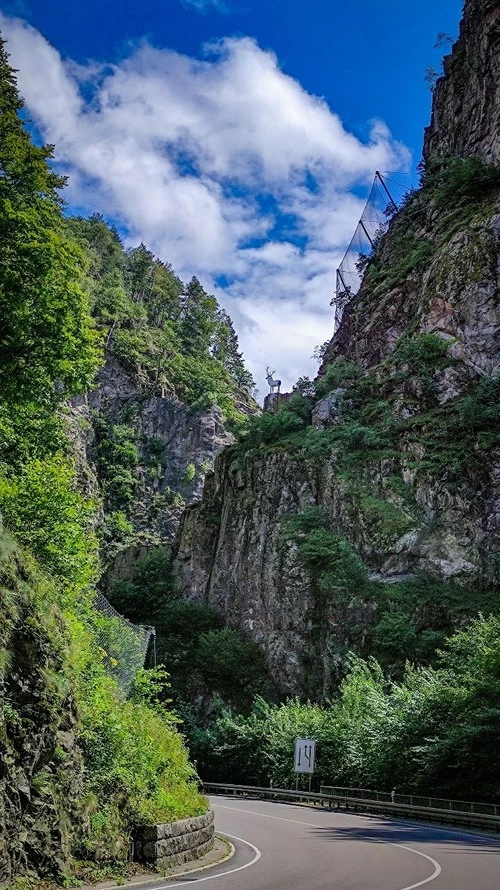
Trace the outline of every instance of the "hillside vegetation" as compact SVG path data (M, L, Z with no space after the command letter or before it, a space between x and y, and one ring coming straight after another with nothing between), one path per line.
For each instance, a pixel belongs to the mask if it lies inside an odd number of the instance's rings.
M194 278L185 289L169 267L154 258L144 246L125 252L116 233L99 218L67 220L59 191L65 182L50 169L51 147L36 148L21 121L22 104L3 44L0 48L0 479L1 548L0 691L2 705L0 731L0 880L4 883L23 873L39 888L41 877L71 881L75 872L99 875L128 858L131 832L136 824L180 818L207 810L168 700L168 679L165 670L139 671L126 696L120 678L134 642L119 620L96 611L94 605L100 573L98 499L86 497L66 430L65 408L68 398L92 387L106 348L132 367L146 389L158 387L192 403L218 399L231 420L239 422L236 394L253 384L241 361L231 321ZM131 446L118 442L111 457L123 478L114 477L105 497L119 499L127 489L127 459L133 459Z
M143 244L136 248L125 250L116 231L97 214L88 219L70 218L67 222L68 237L77 241L84 254L84 288L97 329L102 333L108 356L114 357L134 374L144 393L170 395L193 407L202 407L216 403L222 408L228 420L236 424L245 417L238 408L251 404L250 393L254 387L253 379L244 364L230 317L219 305L214 297L207 294L195 276L186 286L177 276L170 265L161 261Z
M408 662L400 682L388 680L375 658L363 659L351 654L348 672L335 701L322 705L293 699L279 705L257 698L250 715L243 716L226 709L212 724L193 735L192 748L202 773L214 781L293 787L294 779L292 754L296 737L317 739L317 760L314 781L317 788L322 784L370 788L389 791L396 787L400 792L459 799L498 801L499 786L495 752L500 725L500 619L497 615L486 619L481 616L446 641L434 667L416 667Z
M249 626L265 647L268 663L282 693L295 688L299 694L279 704L258 696L249 714L227 707L191 728L189 743L203 775L215 780L291 786L293 781L291 753L296 736L318 739L318 782L465 798L498 800L500 780L492 750L499 726L498 673L500 594L497 523L500 380L493 346L498 316L498 214L500 167L480 159L443 158L423 168L421 188L410 194L366 264L362 287L331 344L317 380L302 379L259 417L250 417L221 457L202 503L185 512L176 571L183 589L221 607L235 626ZM398 311L389 311L397 297Z

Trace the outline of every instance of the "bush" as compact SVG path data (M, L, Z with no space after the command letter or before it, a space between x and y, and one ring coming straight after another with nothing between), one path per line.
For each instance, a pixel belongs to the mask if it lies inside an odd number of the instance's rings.
M344 385L348 385L359 378L361 374L361 369L353 363L348 361L343 357L339 357L332 363L327 368L322 378L316 381L315 388L317 397L321 398L333 390Z
M98 551L97 540L91 526L94 505L81 494L78 487L76 473L71 461L60 453L51 458L30 461L17 476L0 476L0 507L7 525L22 543L29 547L44 569L51 574L64 586L68 600L80 596L96 579L98 563Z
M257 417L250 417L239 435L238 441L240 446L240 450L246 452L260 447L279 443L296 432L304 429L306 424L304 418L287 407L283 407L277 414L266 412Z
M182 478L182 482L185 484L190 484L194 479L196 475L196 468L194 463L189 463L186 467L185 471Z
M251 714L244 718L224 710L198 739L197 752L204 777L214 780L292 787L296 783L293 768L294 741L298 735L317 739L317 758L313 783L369 787L389 791L396 786L401 793L417 793L468 799L496 799L500 778L496 748L500 724L500 618L493 616L487 619L479 618L448 640L435 669L407 667L401 683L388 683L375 659L365 660L352 656L349 673L342 684L338 700L322 707L293 699L279 705L270 705L256 698ZM385 623L385 630L396 642L408 633L400 619Z
M434 160L424 172L422 183L424 190L431 190L433 199L437 205L447 210L450 205L454 206L458 203L484 199L489 193L500 189L500 165L488 163L479 157L462 158L456 157L449 157Z
M128 838L133 827L139 824L169 821L206 812L207 802L198 794L196 777L177 729L177 719L163 706L158 706L150 700L141 701L136 687L134 701L123 701L114 684L95 663L86 665L78 685L78 699L81 716L81 726L79 738L86 764L86 792L96 796L101 820L118 820L116 835L118 843L122 837L128 850ZM86 852L108 859L111 851L102 832L97 832L85 843Z
M403 335L396 345L389 358L389 364L399 368L403 365L403 374L408 372L417 377L426 374L430 371L449 366L454 361L448 355L451 342L434 333L425 333L417 335Z
M329 527L327 517L321 509L314 507L307 507L299 514L287 518L284 533L284 540L293 540L297 546L298 557L309 573L313 584L321 598L331 598L335 601L344 595L358 590L367 578L367 573L362 561L348 541Z
M177 594L171 573L171 556L165 548L158 548L149 555L138 560L132 578L115 584L109 594L114 605L131 621L152 624L156 629L156 654L158 662L168 670L172 684L172 695L176 706L185 714L190 702L198 701L199 707L196 719L204 719L216 699L243 710L248 709L254 692L271 689L263 652L260 646L239 631L224 627L222 616L203 602L184 599Z
M212 696L218 696L229 705L241 713L248 710L255 695L267 691L269 684L264 652L257 643L231 628L226 627L219 629L214 629L201 634L192 653L193 667L198 670L204 686Z

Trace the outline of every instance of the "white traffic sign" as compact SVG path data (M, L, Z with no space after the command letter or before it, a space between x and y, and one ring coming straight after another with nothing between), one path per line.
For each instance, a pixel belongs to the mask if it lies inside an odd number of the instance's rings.
M312 774L314 771L316 740L298 738L295 742L294 770L298 773L307 773Z

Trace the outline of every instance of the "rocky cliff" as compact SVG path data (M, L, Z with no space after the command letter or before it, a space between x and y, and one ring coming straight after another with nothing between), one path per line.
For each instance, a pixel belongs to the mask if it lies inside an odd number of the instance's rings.
M69 679L62 675L67 636L63 618L55 607L49 608L43 598L46 592L32 565L0 526L0 600L2 617L0 625L0 884L9 883L18 874L40 873L55 877L63 872L70 855L70 849L84 821L79 803L83 787L83 763L76 741L77 716Z
M201 499L206 472L212 471L216 455L234 439L217 404L200 409L192 408L174 396L145 391L136 376L109 354L106 363L99 375L96 388L83 397L73 400L68 417L68 427L77 458L82 486L88 495L102 501L97 523L104 526L104 553L107 565L116 574L127 574L138 555L147 548L171 543L176 532L184 507Z
M327 350L318 383L286 403L272 421L217 458L214 476L208 477L202 503L186 511L179 538L176 571L184 595L216 605L232 624L248 631L264 646L271 669L283 691L330 695L341 676L348 649L376 654L391 666L409 656L425 662L442 636L476 610L499 609L500 417L498 412L500 357L500 216L498 50L498 3L466 2L462 30L435 91L431 128L426 131L423 186L408 198L369 262L359 294L351 302Z
M437 81L434 97L431 124L425 131L424 154L425 159L447 156L468 157L474 155L480 156L490 161L498 161L500 150L500 8L497 0L468 0L464 6L464 14L460 29L460 34L451 54L444 59L444 76Z

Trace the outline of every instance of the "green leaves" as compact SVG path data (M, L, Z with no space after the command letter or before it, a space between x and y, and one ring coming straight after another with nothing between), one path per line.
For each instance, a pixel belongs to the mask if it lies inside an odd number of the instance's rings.
M216 403L221 407L229 421L241 423L240 405L246 401L252 405L249 392L254 386L253 379L245 367L231 320L195 277L185 287L169 265L159 260L143 245L125 252L116 232L105 224L101 217L94 216L87 220L79 218L69 220L68 227L78 239L85 253L85 286L97 325L106 332L106 348L136 379L137 384L147 391L176 397L197 408L209 407Z
M312 582L320 593L335 600L343 594L358 592L359 588L367 580L367 571L362 561L348 541L329 526L327 518L323 511L316 507L309 507L296 515L287 517L284 533L284 540L293 540L297 546L298 557L310 574Z
M477 619L447 642L436 669L408 667L400 684L386 681L378 662L351 656L349 673L342 684L338 699L324 707L292 699L280 705L267 704L256 697L251 714L245 717L223 712L206 732L195 739L195 753L202 758L200 765L208 779L290 787L295 779L292 769L294 740L298 736L317 738L316 783L321 784L359 786L389 791L395 786L400 793L416 793L476 799L496 799L500 780L496 748L500 724L500 618ZM387 641L406 632L401 621L386 622Z
M446 157L433 160L425 170L422 183L425 195L427 191L431 193L431 197L438 207L446 211L451 206L456 207L459 203L466 204L482 199L490 193L500 190L500 165L489 163L478 157L463 158L455 157Z
M170 673L175 706L185 710L189 702L198 701L202 712L205 703L218 699L240 710L248 710L254 695L270 687L263 648L241 632L224 626L221 615L203 602L181 598L175 591L171 569L171 556L163 547L138 560L131 580L116 583L110 593L114 605L131 620L154 624L157 633L156 648L158 660Z
M98 339L88 312L87 298L82 287L83 255L78 247L67 235L57 191L65 181L52 172L47 162L52 156L52 147L37 148L32 142L18 113L22 106L2 42L0 50L0 384L3 400L10 404L32 398L44 398L48 392L57 392L59 399L82 388L91 381L99 364Z
M71 462L60 453L49 459L30 461L16 477L0 475L0 509L10 530L31 550L45 570L63 585L68 602L75 601L90 587L97 577L98 557L97 539L92 530L92 517L94 505L84 499L78 487L75 470Z

